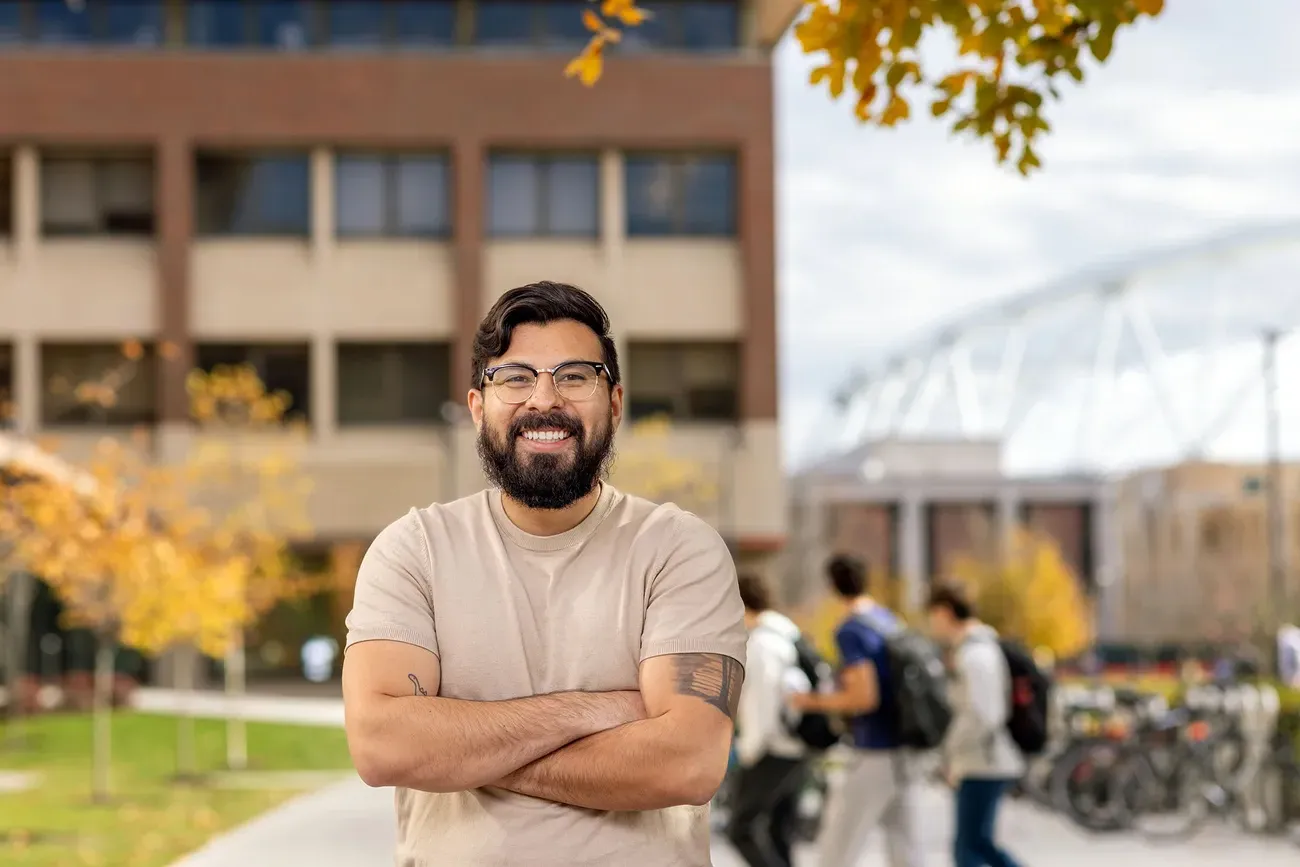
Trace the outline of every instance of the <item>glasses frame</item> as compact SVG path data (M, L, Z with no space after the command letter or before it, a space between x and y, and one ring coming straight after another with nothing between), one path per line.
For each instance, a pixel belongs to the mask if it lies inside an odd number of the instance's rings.
M585 365L594 368L597 374L597 382L593 387L592 392L582 399L572 399L559 395L566 401L579 402L587 400L595 393L600 376L603 375L613 384L607 364L600 362L576 359L560 363L552 368L538 368L522 362L512 362L484 368L481 382L492 387L493 391L502 402L512 405L517 405L527 402L535 392L541 373L549 374L554 381L555 373L571 365ZM497 371L508 368L521 368L532 372L536 378L532 389L519 401L506 400L498 389L498 385L492 381L492 377Z

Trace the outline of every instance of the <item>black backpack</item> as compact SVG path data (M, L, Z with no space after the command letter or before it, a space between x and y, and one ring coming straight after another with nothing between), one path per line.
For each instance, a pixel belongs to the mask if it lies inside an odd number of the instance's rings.
M891 693L895 729L901 746L921 750L935 749L940 745L952 721L953 713L948 694L948 676L942 656L934 642L897 621L891 624L879 622L869 614L860 615L861 622L884 638L889 668L888 677Z
M838 743L841 738L842 731L835 719L823 712L804 711L791 733L813 751L824 751ZM823 691L825 684L833 680L833 669L825 659L804 636L800 635L794 642L798 667L811 683L813 692Z
M999 644L1006 659L1010 675L1010 706L1007 727L1011 737L1023 754L1033 756L1040 754L1046 747L1048 740L1048 716L1053 683L1050 677L1040 669L1027 649L1018 642L1008 639L1000 639Z

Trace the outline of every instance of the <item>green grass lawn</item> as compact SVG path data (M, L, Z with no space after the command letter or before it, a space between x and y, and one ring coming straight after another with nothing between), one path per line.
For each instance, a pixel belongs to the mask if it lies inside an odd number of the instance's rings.
M115 714L113 726L113 801L102 806L91 803L91 727L89 715L51 715L24 721L28 737L22 749L0 748L0 771L35 771L43 776L37 788L16 794L0 794L0 864L21 864L33 867L74 867L81 864L102 867L165 867L218 833L239 824L296 794L293 790L242 790L175 784L177 719L169 716L123 712ZM351 766L342 729L257 723L247 723L249 767L253 771L344 770ZM197 720L195 738L199 773L223 769L225 753L224 721Z

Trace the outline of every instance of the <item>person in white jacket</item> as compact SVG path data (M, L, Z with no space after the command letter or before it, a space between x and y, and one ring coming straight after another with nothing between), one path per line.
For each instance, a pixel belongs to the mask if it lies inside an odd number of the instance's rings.
M929 626L935 639L951 650L951 702L954 714L941 748L948 779L956 790L955 802L956 816L953 846L955 867L1018 867L1018 863L995 841L997 809L1008 786L1025 773L1025 762L1007 727L1011 703L1011 674L996 631L977 619L972 605L960 587L940 585L931 592L928 603Z
M740 769L727 836L750 867L790 867L799 795L806 781L809 757L804 743L792 734L793 712L787 705L790 694L811 690L809 679L798 667L795 643L801 632L790 619L772 609L768 588L758 576L745 574L738 578L748 630L746 675L739 702L735 748Z

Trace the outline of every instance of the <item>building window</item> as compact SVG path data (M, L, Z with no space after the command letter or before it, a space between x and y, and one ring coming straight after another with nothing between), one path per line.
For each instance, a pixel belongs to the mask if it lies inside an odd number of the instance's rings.
M122 47L157 47L163 42L163 0L133 0L129 2L114 0L83 0L79 3L71 3L66 0L3 0L0 4L0 45L26 43L42 45L108 45Z
M337 400L339 425L426 424L441 423L443 406L450 398L450 349L445 343L342 343L338 346L337 367Z
M310 172L308 155L297 153L246 155L200 154L196 157L196 224L199 235L257 235L306 236L310 234Z
M204 343L196 347L197 368L210 372L221 366L251 366L256 372L268 393L282 391L288 394L291 402L284 416L287 421L310 421L310 387L311 379L310 346L306 344L252 343Z
M740 44L740 25L739 4L734 0L658 0L653 5L653 16L637 26L626 29L618 49L631 51L642 50L678 50L698 52L735 50Z
M10 344L0 344L0 430L12 426L16 420L16 408L14 404L14 379L13 350Z
M153 424L157 421L155 357L152 346L144 345L141 357L135 361L127 360L120 345L48 343L40 347L41 399L41 417L43 426L109 426ZM100 400L99 394L112 394L112 400Z
M96 156L50 153L42 154L40 191L42 234L49 236L68 236L98 234L127 235L151 235L154 231L154 171L150 156Z
M663 414L680 421L731 422L739 418L740 347L734 343L631 343L628 349L628 365L631 380L628 392L629 415L634 419Z
M331 47L364 49L387 47L417 48L450 46L456 43L456 0L390 0L381 4L371 0L338 0L324 7L326 40Z
M335 159L335 198L337 234L341 236L382 236L415 237L444 236L450 231L447 160L439 155L341 155Z
M13 183L13 153L0 150L0 237L12 235L12 211L14 194Z
M258 47L280 50L302 50L314 43L315 5L309 0L191 0L188 4L187 33L190 46L214 48Z
M488 184L488 225L490 234L497 236L597 236L599 226L599 168L596 156L556 156L497 154L490 158Z
M476 43L486 46L501 47L572 49L584 45L591 37L582 20L583 10L591 8L587 0L543 0L537 3L524 0L481 0L475 8Z
M680 155L666 156L629 154L625 161L627 233L634 236L696 235L701 236L729 236L735 234L736 188L735 157L716 155Z

